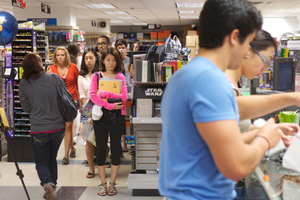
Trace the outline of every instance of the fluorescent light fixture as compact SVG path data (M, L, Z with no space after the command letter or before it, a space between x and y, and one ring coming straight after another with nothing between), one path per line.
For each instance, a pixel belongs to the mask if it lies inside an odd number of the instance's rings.
M126 23L124 21L120 20L111 20L110 23Z
M128 15L128 13L124 11L103 11L103 13L110 15Z
M198 19L200 17L198 16L179 16L179 18L192 19Z
M111 4L83 4L83 5L92 9L104 9L102 8L107 9L116 9L116 7Z
M195 11L178 11L179 14L191 14L195 13Z
M136 17L130 16L123 16L125 17L119 16L121 17L117 17L115 18L122 19L136 19Z
M146 26L148 24L146 23L132 23L133 25L137 25Z
M177 8L192 8L199 7L203 7L204 3L175 3Z

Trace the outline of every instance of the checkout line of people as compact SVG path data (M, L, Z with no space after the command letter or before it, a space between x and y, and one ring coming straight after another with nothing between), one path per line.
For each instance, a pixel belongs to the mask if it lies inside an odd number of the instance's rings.
M244 0L207 0L200 15L198 30L199 34L200 48L198 55L189 63L173 75L165 89L162 99L162 134L160 152L159 179L159 193L169 200L184 199L233 199L237 196L234 188L235 182L244 178L254 171L264 156L266 151L272 148L282 139L287 146L292 142L288 135L293 135L299 130L299 126L295 124L276 124L272 118L261 128L251 126L250 119L255 118L291 105L300 106L300 93L287 93L270 95L248 96L240 96L236 84L239 78L243 75L250 79L262 74L274 58L274 54L277 47L273 39L269 33L261 29L263 21L260 13L251 2ZM55 86L51 76L58 76L70 92L79 107L89 98L96 104L108 110L121 110L121 117L125 116L126 112L124 104L127 98L126 74L122 73L128 62L124 49L128 45L122 41L117 41L116 49L109 47L110 43L109 38L105 36L100 36L97 42L98 53L94 48L89 48L83 53L80 70L70 60L69 52L63 47L56 48L52 65L46 74L43 70L41 59L38 55L28 53L22 64L24 71L23 79L20 83L19 95L23 110L30 113L30 118L32 127L31 140L33 147L37 173L45 190L44 199L57 199L56 186L58 177L56 160L57 152L64 137L66 150L62 163L69 164L69 157L76 157L76 152L72 142L72 129L73 123L65 123L60 114L56 102L57 95ZM117 195L116 180L120 164L121 138L125 131L117 131L109 129L99 121L86 118L85 123L93 123L97 144L97 148L87 141L86 154L90 167L87 178L93 178L95 174L93 164L93 155L97 154L97 166L101 181L98 196ZM122 79L122 94L115 94L98 90L97 81L102 78ZM111 137L111 180L108 185L106 180L105 165L107 154L108 130ZM121 98L123 103L108 103L101 98ZM74 57L78 55L75 50ZM46 115L42 113L52 113Z
M125 123L126 107L124 106L127 99L127 74L129 63L126 51L127 44L125 40L120 40L116 42L116 48L110 47L110 39L106 36L99 36L97 43L97 49L93 48L86 49L81 58L78 45L74 43L69 44L68 49L64 47L57 47L53 56L53 65L48 68L46 72L44 71L41 58L37 54L31 53L26 55L22 64L24 71L23 79L21 80L19 93L21 106L23 110L29 113L31 125L31 142L33 147L34 157L36 168L41 184L45 191L43 198L48 199L57 199L56 185L58 177L56 157L61 143L64 138L65 146L65 154L62 160L62 164L69 164L69 159L76 157L76 150L73 143L73 136L76 130L75 120L69 123L64 122L57 105L57 94L53 76L57 76L61 83L71 94L78 109L89 99L95 104L109 111L114 110L120 110L114 113L119 121L118 126L109 124L101 118L97 120L81 116L81 123L89 123L93 125L95 131L96 147L88 141L86 143L86 155L89 166L89 170L85 178L95 178L94 159L96 153L96 162L101 182L98 196L112 196L117 194L116 184L116 180L120 165L120 158L123 152L129 152L125 143L125 136L126 132ZM121 94L116 94L104 91L98 89L98 81L102 78L117 79L122 80L122 90ZM108 163L111 168L111 179L108 185L106 180L107 176L105 170ZM110 138L111 163L109 163L108 156L108 135ZM121 99L121 102L115 103L109 103L103 100L104 99ZM133 45L135 51L138 49L139 41L135 41ZM121 137L123 137L123 145L121 145Z

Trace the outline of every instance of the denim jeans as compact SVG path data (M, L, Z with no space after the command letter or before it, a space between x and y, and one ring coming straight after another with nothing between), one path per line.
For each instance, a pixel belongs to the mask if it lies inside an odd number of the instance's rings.
M51 182L52 183L57 184L57 161L56 159L58 150L64 137L65 128L61 130L56 132L50 133L42 133L32 134L31 137L31 143L33 148L34 156L34 160L36 165L36 169L42 186L47 183Z

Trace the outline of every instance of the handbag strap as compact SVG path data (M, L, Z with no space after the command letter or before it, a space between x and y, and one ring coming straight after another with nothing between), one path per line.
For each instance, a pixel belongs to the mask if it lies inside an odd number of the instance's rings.
M99 89L99 74L97 73L95 73L97 77L97 89ZM98 73L100 73L100 77L103 78L101 72Z
M58 87L57 84L57 80L55 76L56 75L52 73L51 75L53 80L56 87Z

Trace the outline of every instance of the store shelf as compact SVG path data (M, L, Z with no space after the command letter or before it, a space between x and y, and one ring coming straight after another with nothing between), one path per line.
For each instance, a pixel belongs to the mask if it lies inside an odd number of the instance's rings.
M31 124L19 124L15 123L15 126L31 126Z
M136 82L133 84L140 85L167 85L167 82Z
M33 47L29 46L31 47L11 47L14 49L31 49Z
M20 35L18 34L15 36L20 37L31 37L33 35Z

